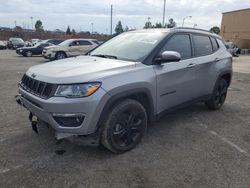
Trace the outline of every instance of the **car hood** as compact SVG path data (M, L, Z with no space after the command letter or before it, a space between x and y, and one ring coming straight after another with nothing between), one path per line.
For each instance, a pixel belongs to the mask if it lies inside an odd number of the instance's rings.
M104 58L88 56L79 56L77 57L60 60L55 61L39 65L34 66L29 69L26 74L31 77L34 77L35 79L49 83L61 84L65 83L80 83L92 81L101 81L105 77L111 76L117 74L124 73L122 72L130 71L135 69L135 62L131 62Z

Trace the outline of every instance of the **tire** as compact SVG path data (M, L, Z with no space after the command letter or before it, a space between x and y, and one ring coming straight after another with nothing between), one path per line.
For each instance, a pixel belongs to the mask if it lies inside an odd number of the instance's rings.
M111 151L115 153L122 153L130 150L134 148L141 140L146 130L147 124L147 116L146 111L142 104L135 100L129 99L125 99L125 100L115 105L109 114L105 122L104 123L104 127L101 136L101 141L102 145Z
M32 52L31 51L27 51L26 53L25 51L25 57L31 57L32 56Z
M212 110L216 110L220 109L223 105L225 101L227 95L228 85L227 81L224 79L222 78L221 77L215 86L213 93L210 99L207 101L205 103L208 109Z
M66 58L67 56L65 52L57 52L55 56L55 59L58 60Z

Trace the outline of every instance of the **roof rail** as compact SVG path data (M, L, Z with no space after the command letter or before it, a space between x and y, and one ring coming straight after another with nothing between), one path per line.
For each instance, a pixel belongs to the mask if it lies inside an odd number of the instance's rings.
M178 29L187 29L200 31L212 33L213 32L203 29L194 28L186 27L176 27L174 28L173 29L173 30Z

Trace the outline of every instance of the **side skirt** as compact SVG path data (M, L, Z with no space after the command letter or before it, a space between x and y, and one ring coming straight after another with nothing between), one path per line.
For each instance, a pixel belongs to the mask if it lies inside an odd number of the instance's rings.
M192 100L191 100L178 105L165 110L161 112L160 113L153 116L152 120L155 121L172 112L189 106L192 104L194 104L200 102L204 102L210 98L210 95L206 95Z

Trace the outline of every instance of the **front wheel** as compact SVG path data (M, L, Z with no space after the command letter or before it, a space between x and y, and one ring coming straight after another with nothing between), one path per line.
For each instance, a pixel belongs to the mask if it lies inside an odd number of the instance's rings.
M102 144L108 149L115 153L122 153L132 149L140 142L145 132L147 125L147 116L146 111L142 104L135 100L127 99L114 106L104 124L104 128L102 132L101 139Z
M66 52L57 52L55 56L55 58L56 60L63 59L67 57L65 53Z
M220 78L216 85L212 95L211 98L207 101L205 103L208 108L208 109L212 110L216 110L221 108L223 105L225 101L227 95L228 85L227 81L225 79L221 78Z

